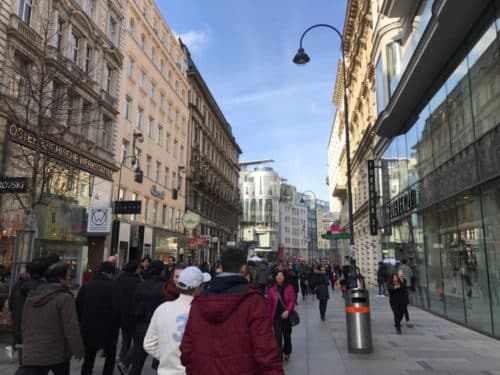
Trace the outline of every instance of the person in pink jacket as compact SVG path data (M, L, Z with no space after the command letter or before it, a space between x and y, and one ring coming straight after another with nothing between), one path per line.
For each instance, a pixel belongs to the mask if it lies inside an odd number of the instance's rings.
M289 317L290 314L294 309L296 302L296 295L293 287L288 281L287 275L281 270L275 274L275 285L268 291L268 305L269 317L272 322L276 339L284 360L288 360L292 350L291 337L292 328Z

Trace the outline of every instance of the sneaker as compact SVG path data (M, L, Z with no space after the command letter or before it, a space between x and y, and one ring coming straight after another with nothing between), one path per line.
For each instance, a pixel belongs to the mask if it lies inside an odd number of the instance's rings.
M13 347L14 346L8 346L6 347L5 348L5 352L7 356L10 360L14 360L15 351Z
M116 366L119 371L121 375L125 375L128 374L129 371L127 366L121 361L119 361Z

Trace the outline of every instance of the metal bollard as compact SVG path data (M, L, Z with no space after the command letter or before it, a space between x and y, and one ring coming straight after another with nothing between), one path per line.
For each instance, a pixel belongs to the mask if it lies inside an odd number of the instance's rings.
M345 297L346 313L347 339L349 352L360 353L372 353L372 348L371 322L369 296L368 290L364 289L352 289L347 292Z

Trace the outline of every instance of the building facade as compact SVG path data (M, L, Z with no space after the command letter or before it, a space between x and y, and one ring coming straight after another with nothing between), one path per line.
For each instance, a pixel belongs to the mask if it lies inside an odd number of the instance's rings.
M276 258L278 254L279 211L280 191L281 180L278 174L270 167L255 167L254 170L249 170L244 166L240 173L239 180L241 208L240 227L240 240L245 247L253 254L270 258Z
M102 259L109 254L113 173L118 169L113 162L115 147L114 131L117 125L121 67L123 58L121 53L123 9L120 1L99 2L88 0L76 3L71 1L43 1L13 0L0 3L0 23L3 31L0 40L1 60L0 127L2 155L0 176L25 178L25 188L15 194L1 194L1 241L3 264L13 263L12 271L14 276L22 269L23 263L35 257L56 253L69 265L71 282L79 284L89 259Z
M124 54L124 70L121 82L120 105L121 113L116 135L118 149L114 160L121 168L115 175L114 200L142 201L140 214L122 214L115 217L113 233L113 253L118 254L121 263L147 255L164 260L169 256L182 258L187 248L187 241L181 221L185 208L185 174L187 166L188 128L189 119L188 100L189 85L187 75L186 57L182 47L161 15L154 1L148 0L131 0L126 2L126 18L124 22L124 37L122 50ZM143 182L135 182L135 171L138 165L143 172Z
M220 253L225 249L228 243L236 243L240 210L238 182L240 168L239 163L239 157L241 150L233 135L232 130L191 57L188 49L184 46L188 64L188 75L190 86L190 97L189 102L190 120L188 135L188 158L186 180L186 210L197 213L200 217L200 223L190 234L189 250L193 257L201 261L208 261L212 263L220 257Z
M307 259L307 246L308 242L306 225L307 221L307 208L305 203L301 202L295 186L282 182L280 190L281 192L279 207L279 217L278 256L288 258L296 258Z
M377 161L379 168L379 193L382 197L381 215L384 234L382 240L384 254L397 260L408 259L414 270L416 289L411 298L417 305L484 333L500 337L500 183L500 2L496 0L467 1L426 0L417 2L376 1L374 7L378 15L374 21L374 59L376 70L377 112L376 131L382 138L377 147Z
M316 212L317 232L317 236L318 250L317 257L321 259L328 259L335 254L333 254L332 241L327 239L323 239L321 235L327 234L332 224L331 218L330 207L329 202L321 200L316 200Z
M374 152L377 139L374 132L376 110L374 80L374 72L371 53L373 28L371 2L364 0L348 0L343 32L345 61L347 82L343 83L343 63L339 62L333 98L336 110L329 142L329 183L335 206L340 200L340 224L348 233L348 197L346 176L345 125L344 91L347 86L350 150L354 235L357 263L368 284L375 285L377 265L382 256L380 241L381 235L370 232L370 210L368 188L368 160L373 160L375 156ZM348 240L338 244L344 255L348 255Z

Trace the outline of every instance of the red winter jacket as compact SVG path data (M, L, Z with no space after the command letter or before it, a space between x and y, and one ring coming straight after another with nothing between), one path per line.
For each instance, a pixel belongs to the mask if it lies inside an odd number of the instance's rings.
M249 289L241 280L237 281L242 288L219 284L229 284L237 278L246 281L243 277L236 276L216 277L209 286L208 295L194 297L181 345L181 362L186 368L186 375L284 375L280 356L278 348L267 313L267 307L264 297L259 293Z
M268 315L271 322L274 320L275 315L278 303L280 303L278 297L278 290L276 285L269 289L268 294ZM286 310L290 312L294 310L296 302L296 295L293 286L289 283L284 290L284 302L286 306Z

